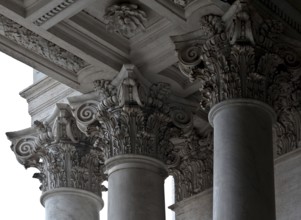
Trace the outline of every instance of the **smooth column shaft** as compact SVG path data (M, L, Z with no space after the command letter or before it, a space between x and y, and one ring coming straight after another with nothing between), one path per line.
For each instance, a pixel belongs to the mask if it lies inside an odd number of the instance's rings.
M115 157L106 162L108 174L108 183L109 187L108 196L108 220L165 220L164 186L164 180L166 177L166 171L164 165L160 162L154 159L141 156L126 155Z
M103 208L103 203L102 199L98 196L90 192L82 190L71 188L58 188L47 192L43 194L41 198L41 203L45 206L46 220L99 220L99 211Z
M209 118L214 127L214 177L213 210L213 220L275 220L274 172L273 171L273 155L272 132L272 126L274 114L270 107L260 102L251 100L233 100L220 103L213 107L209 114Z

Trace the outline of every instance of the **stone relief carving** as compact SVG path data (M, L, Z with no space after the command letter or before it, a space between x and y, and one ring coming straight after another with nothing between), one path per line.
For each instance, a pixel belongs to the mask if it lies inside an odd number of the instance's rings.
M173 3L182 7L186 7L187 5L193 1L194 0L171 0Z
M122 3L124 4L115 4L107 8L106 11L104 18L107 22L107 27L109 31L115 32L127 38L130 38L135 35L138 31L143 30L145 30L145 26L144 24L147 20L147 15L145 11L141 9L138 5L134 4Z
M50 19L55 16L59 13L64 10L77 1L78 0L66 0L62 2L40 17L33 22L35 25L40 26L42 25Z
M33 52L37 54L59 66L73 73L77 73L81 69L89 65L85 61L62 48L47 40L39 36L31 31L9 19L2 15L0 15L0 35Z
M301 33L301 23L292 18L292 17L283 11L282 8L281 8L272 1L270 0L259 0L261 3L271 10L277 15L284 21L286 22L286 24L290 26L298 32Z
M71 105L73 109L73 114L76 119L79 128L88 136L94 138L94 148L99 150L104 153L105 160L118 155L129 154L134 154L152 157L160 160L167 165L170 175L174 175L175 181L176 195L177 201L180 201L211 187L212 187L212 156L212 136L211 132L203 136L198 135L192 124L192 113L179 104L173 103L169 103L170 87L167 83L158 83L145 85L139 77L135 74L117 75L118 83L115 81L99 80L94 83L95 87L95 98L84 101L80 99L79 103L71 99Z
M34 167L41 171L33 176L41 181L41 190L45 191L61 187L72 187L87 190L101 195L101 191L106 190L101 184L107 177L104 173L104 160L118 155L129 154L135 154L149 156L160 160L167 165L170 174L175 177L176 195L177 201L181 201L206 189L212 187L212 134L200 135L193 129L192 118L192 111L177 103L170 103L170 86L165 83L157 83L153 84L147 83L137 73L129 71L125 73L121 72L113 81L103 80L94 81L95 92L91 94L86 94L76 98L69 99L70 105L58 103L56 112L49 118L42 122L36 121L32 128L18 132L6 134L13 143L12 148L18 161L27 168Z
M47 121L44 122L36 121L31 133L17 138L11 138L13 134L7 134L13 143L12 148L19 162L26 167L35 167L41 172L35 173L33 177L39 179L41 183L40 189L44 192L53 189L61 187L71 187L90 191L101 196L101 191L107 190L101 184L107 178L103 170L103 153L97 149L93 148L94 140L85 136L77 127L75 120L65 104L60 109L54 121L49 125Z
M241 0L235 2L226 14L222 17L214 15L207 15L201 18L201 23L202 27L196 32L185 35L173 37L179 57L179 68L181 72L192 80L200 79L201 85L200 90L201 96L200 105L206 112L215 104L221 101L234 98L250 98L260 100L273 106L278 116L275 131L277 135L278 156L300 146L300 102L295 103L296 97L300 96L301 79L300 77L301 71L300 58L295 50L288 44L283 41L281 35L283 31L282 23L275 21L262 19L254 10L247 0ZM198 34L199 38L192 40L188 40L191 34Z
M172 139L172 144L174 145L171 152L169 152L166 162L170 174L174 177L175 185L175 194L176 202L182 201L183 199L188 198L201 192L212 187L213 183L213 146L212 131L205 135L201 136L197 134L195 130L191 130L190 133Z
M111 85L109 81L101 83L112 89L110 93L105 91L105 89L97 89L102 95L101 99L98 103L89 101L76 108L74 112L79 126L88 136L92 136L98 138L94 146L103 150L106 158L122 154L136 154L150 156L163 160L165 139L172 131L172 122L178 123L178 126L191 123L190 117L185 117L171 114L171 109L165 104L165 100L170 90L169 85L161 83L152 85L148 91L134 79L130 77L124 79L118 88ZM178 111L173 114L180 114Z
M171 137L181 131L186 133L192 126L192 120L191 118L192 112L179 105L172 105L168 104L168 99L170 92L170 86L165 83L159 83L146 85L141 81L136 73L128 73L122 76L122 72L117 78L118 82L101 80L95 82L95 89L97 94L95 99L85 101L77 105L72 103L74 116L77 121L78 127L88 136L94 137L97 141L94 143L94 147L99 148L104 152L105 158L109 158L123 154L138 154L153 157L164 161L166 154L166 148Z

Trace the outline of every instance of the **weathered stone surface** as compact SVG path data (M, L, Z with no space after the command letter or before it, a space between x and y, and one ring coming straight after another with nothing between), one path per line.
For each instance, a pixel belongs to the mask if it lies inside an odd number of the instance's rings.
M43 76L39 76L38 80L36 81L30 86L19 93L24 98L25 98L28 103L28 111L31 118L32 124L37 120L42 121L46 119L54 110L57 103L67 103L67 97L71 96L80 95L81 93L51 78L52 77Z
M164 188L164 180L167 176L167 171L165 165L161 162L153 158L137 155L127 155L116 156L106 161L106 166L108 174L109 191L108 212L108 219L113 220L139 220L143 219L148 220L165 220Z
M103 202L101 198L94 194L86 191L73 188L59 188L57 189L51 190L44 193L41 197L41 202L45 209L45 219L48 220L84 220L82 219L89 220L99 220L99 212L103 207Z
M301 164L301 149L297 149L293 151L276 159L275 164L275 181L276 203L276 212L277 220L297 219L301 219L301 210L297 208L301 206L301 168L300 170Z
M127 38L133 37L137 32L141 30L145 30L144 22L148 21L147 20L147 15L138 5L134 4L123 3L121 4L115 4L107 8L106 11L104 18L107 22L108 30L113 31Z
M35 173L33 177L38 179L41 183L40 189L44 192L63 187L67 187L85 190L95 193L101 197L101 192L106 189L101 184L106 178L103 168L103 153L97 149L93 149L93 139L87 137L77 128L76 123L71 113L70 107L65 104L58 104L53 114L43 122L35 121L33 127L20 131L7 133L8 138L13 142L11 148L15 154L18 161L26 168L32 167L36 168L41 172Z
M175 211L176 217L177 220L200 220L198 219L207 220L212 220L212 215L213 193L212 189L208 189L200 193L185 199L183 201L175 203L175 204L170 207L171 209Z
M282 155L300 146L300 121L301 117L300 113L301 75L301 66L300 49L285 39L285 34L283 24L275 20L266 19L264 15L260 16L248 1L236 1L231 7L223 16L211 15L202 16L200 29L194 32L178 36L172 37L175 44L179 59L179 67L182 73L188 77L193 81L195 80L200 82L200 102L201 106L205 111L209 111L211 107L220 102L225 100L241 98L254 99L262 101L272 106L277 114L277 122L274 127L275 144L277 145L277 155Z

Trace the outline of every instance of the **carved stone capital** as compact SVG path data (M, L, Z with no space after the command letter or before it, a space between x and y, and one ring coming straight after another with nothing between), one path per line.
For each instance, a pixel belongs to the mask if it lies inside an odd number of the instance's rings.
M78 127L89 136L96 139L94 146L103 151L106 159L120 155L131 154L149 156L163 161L166 156L165 152L171 137L179 133L188 131L192 126L192 112L180 105L171 105L168 101L170 93L170 86L165 83L160 83L152 84L145 80L134 66L129 65L125 65L118 76L112 81L97 81L96 91L94 99L89 98L89 100L79 103L69 100L74 109L74 115L77 121Z
M197 79L200 83L200 103L203 110L209 111L211 107L220 102L225 100L241 98L255 99L271 105L277 114L277 122L274 129L277 148L277 155L281 155L299 147L301 142L300 122L301 118L300 112L301 106L299 99L301 88L301 45L296 41L285 36L285 30L282 24L278 21L266 19L265 15L261 16L248 0L237 0L223 16L207 15L201 18L201 26L199 30L184 35L171 37L175 44L179 59L179 70L192 81Z
M103 169L103 154L100 150L93 147L93 140L87 137L77 128L75 120L68 105L64 104L58 104L56 109L52 116L42 122L36 120L33 127L17 132L13 132L7 133L8 138L13 142L11 148L14 152L18 161L27 168L33 166L41 172L35 173L33 177L39 179L42 184L40 188L43 192L62 187L68 187L86 190L97 194L101 196L101 192L106 188L101 185L106 178Z
M179 57L179 67L182 73L187 76L192 80L199 80L201 85L200 90L202 95L201 106L204 110L208 111L214 104L228 99L239 98L251 98L266 102L272 105L271 100L277 94L271 93L270 88L274 84L273 79L280 71L285 71L288 75L292 72L301 67L298 55L288 44L284 44L281 37L282 29L282 24L276 21L265 20L258 15L248 0L237 0L222 17L214 15L207 15L201 18L201 29L185 35L173 37Z
M175 194L176 202L182 201L184 199L192 196L212 187L213 181L213 142L212 131L208 131L208 133L201 135L197 134L196 130L192 130L191 132L177 137L172 139L172 144L171 151L169 152L165 162L167 165L169 174L174 177L175 185Z
M145 11L143 10L137 5L135 4L123 3L121 4L115 4L107 8L106 11L104 18L107 22L107 27L109 31L113 31L127 38L134 36L137 32L141 30L145 30L145 26L144 25L145 21L147 21L147 15Z

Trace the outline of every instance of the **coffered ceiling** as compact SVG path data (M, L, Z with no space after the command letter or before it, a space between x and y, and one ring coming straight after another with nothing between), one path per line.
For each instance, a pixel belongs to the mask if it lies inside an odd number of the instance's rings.
M228 1L214 0L134 0L128 1L100 0L0 0L0 50L14 57L40 71L84 93L93 90L93 80L100 79L112 79L119 71L123 64L130 63L134 64L145 78L152 82L166 82L171 84L174 95L186 97L196 92L199 87L198 82L190 83L186 77L181 74L177 67L177 57L170 36L184 34L200 28L199 20L202 15L211 14L223 14L229 7ZM296 38L301 37L301 20L300 5L297 0L282 1L256 0L254 4L259 10L266 11L267 15L282 20L287 23L289 35Z

